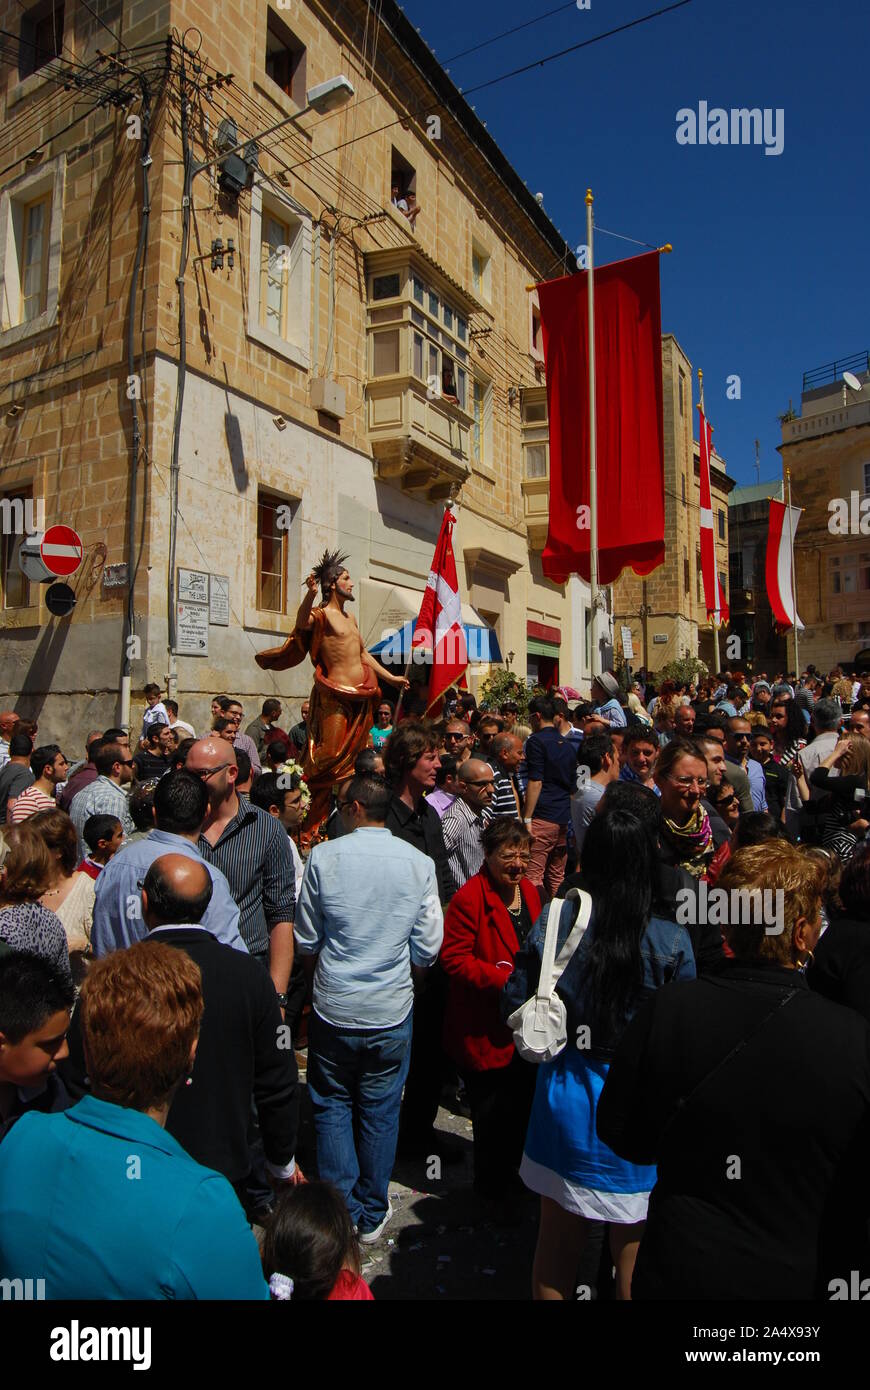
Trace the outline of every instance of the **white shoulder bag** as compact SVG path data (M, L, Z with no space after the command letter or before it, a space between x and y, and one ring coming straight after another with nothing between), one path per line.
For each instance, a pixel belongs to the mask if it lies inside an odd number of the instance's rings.
M567 1043L566 1010L563 1000L555 993L555 987L578 946L589 924L592 902L590 894L573 887L564 899L554 899L550 902L537 992L507 1018L507 1025L512 1029L515 1048L524 1059L537 1063L551 1060L563 1050ZM556 946L560 916L564 901L580 899L579 917L557 957Z

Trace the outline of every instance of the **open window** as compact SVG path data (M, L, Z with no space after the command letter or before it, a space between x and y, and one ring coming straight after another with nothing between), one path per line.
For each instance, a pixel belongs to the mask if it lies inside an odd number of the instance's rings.
M535 362L544 365L544 357L541 314L537 290L529 293L529 352Z
M265 68L266 75L300 108L306 105L306 49L285 23L270 7L267 17Z
M21 21L18 67L19 79L23 80L44 67L62 53L65 11L64 0L42 0L39 4L25 11Z
M491 301L491 257L487 249L475 240L472 243L472 286L475 293L487 301Z

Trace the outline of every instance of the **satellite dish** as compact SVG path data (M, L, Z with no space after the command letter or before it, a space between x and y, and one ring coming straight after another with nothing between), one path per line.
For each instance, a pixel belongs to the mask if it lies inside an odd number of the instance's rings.
M843 382L852 390L858 392L862 391L862 384L858 378L851 372L843 371Z

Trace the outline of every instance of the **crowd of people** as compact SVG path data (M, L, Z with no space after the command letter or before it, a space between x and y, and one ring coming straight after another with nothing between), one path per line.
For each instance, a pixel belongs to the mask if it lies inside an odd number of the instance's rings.
M38 742L36 721L0 713L0 1278L45 1278L48 1298L371 1299L359 1252L384 1237L393 1215L389 1186L398 1155L423 1186L427 1164L456 1162L458 1145L435 1121L444 1098L461 1096L473 1123L473 1188L482 1221L511 1226L535 1199L540 1215L531 1282L535 1299L828 1299L832 1282L868 1265L870 1107L870 673L729 673L687 684L597 676L587 702L557 691L483 710L469 694L450 690L437 720L382 698L351 776L338 785L317 842L306 844L308 704L286 732L273 697L246 726L243 702L220 694L200 735L156 685L146 686L142 728L89 730L76 750ZM303 1173L297 1154L302 1100L312 1112L316 1147ZM589 1248L606 1248L596 1280L577 1285ZM531 1051L517 1021L529 1010L547 1047Z

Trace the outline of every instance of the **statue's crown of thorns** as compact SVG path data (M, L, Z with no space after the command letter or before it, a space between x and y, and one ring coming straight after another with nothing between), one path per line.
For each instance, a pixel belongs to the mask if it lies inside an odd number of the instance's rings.
M333 551L326 550L318 564L313 568L313 573L320 586L324 597L328 597L331 587L343 570L348 555L337 550Z

